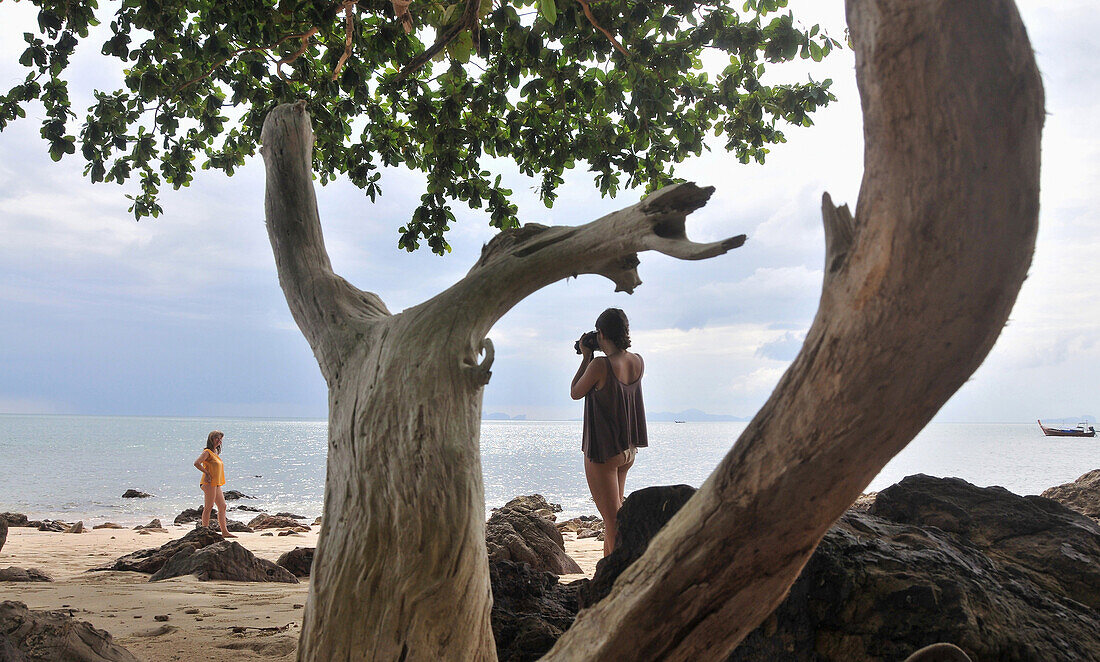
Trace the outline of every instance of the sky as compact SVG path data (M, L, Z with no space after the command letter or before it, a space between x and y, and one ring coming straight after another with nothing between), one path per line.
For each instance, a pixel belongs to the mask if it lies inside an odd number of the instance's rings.
M130 187L86 182L77 157L53 163L38 133L42 107L32 106L26 117L0 133L0 413L203 416L326 417L328 393L311 352L292 319L279 285L263 219L263 163L257 157L232 176L201 170L190 188L162 193L162 217L135 222L127 211ZM688 218L688 236L702 242L747 233L746 246L705 262L684 262L653 253L640 254L642 284L633 295L616 294L608 280L591 275L556 283L527 298L498 322L489 335L497 350L492 379L485 390L483 411L537 419L579 419L582 410L567 394L578 361L571 344L607 306L622 307L630 316L633 345L646 361L645 393L649 412L703 411L749 418L762 405L798 351L818 307L824 247L819 204L823 191L854 207L862 174L862 128L851 50L842 50L817 63L801 61L769 69L772 80L833 79L837 101L815 115L813 128L783 127L789 142L775 147L764 165L741 165L714 140L715 150L678 166L677 175L717 189L709 204ZM1100 211L1100 141L1093 125L1100 80L1093 39L1100 30L1100 16L1091 0L1023 0L1018 2L1043 75L1048 113L1043 140L1040 225L1034 261L1005 331L980 369L942 409L936 420L958 422L1022 422L1100 413L1095 379L1100 370ZM334 269L358 287L378 293L395 313L426 299L463 277L493 233L484 214L454 206L459 221L447 236L454 250L445 257L397 249L398 229L410 216L422 191L423 175L387 169L377 204L343 180L318 189L320 214ZM497 162L518 201L521 221L576 226L638 201L639 190L603 200L583 169L569 174L554 209L546 209L535 195L536 182ZM0 5L0 88L21 81L22 33L35 23L30 5ZM104 65L91 41L74 57L74 109L90 106L92 89L117 89L119 72ZM842 1L792 0L789 7L804 25L819 23L838 39L845 33Z

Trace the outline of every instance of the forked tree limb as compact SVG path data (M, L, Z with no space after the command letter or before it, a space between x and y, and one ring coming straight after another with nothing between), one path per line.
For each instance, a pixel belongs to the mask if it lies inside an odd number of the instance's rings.
M621 575L607 598L581 614L544 660L721 660L780 603L825 532L881 469L920 430L981 363L1001 331L1029 267L1037 228L1041 128L1044 115L1042 85L1023 25L1011 0L849 0L847 6L864 117L865 169L855 218L823 200L828 262L819 310L801 352L762 409L701 489L652 541L644 555Z

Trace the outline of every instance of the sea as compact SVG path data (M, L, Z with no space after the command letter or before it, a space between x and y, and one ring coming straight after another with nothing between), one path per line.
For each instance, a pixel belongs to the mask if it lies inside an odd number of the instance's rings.
M26 415L0 415L0 455L6 468L0 481L0 511L21 512L33 519L83 520L86 525L109 521L129 526L158 518L168 524L181 510L202 505L198 471L193 466L212 428L226 432L222 456L226 466L227 486L256 498L237 502L273 512L286 511L312 518L322 514L328 423L316 420ZM998 485L1018 494L1036 494L1100 467L1100 439L1044 437L1036 424L932 423L869 484L867 491L878 491L913 473L959 477L980 486ZM487 511L519 495L537 493L562 506L561 518L596 513L583 473L580 421L483 421L480 439ZM628 478L627 492L647 486L670 484L701 485L738 438L746 422L650 422L648 448L641 450ZM155 495L146 499L123 499L121 494L131 488Z

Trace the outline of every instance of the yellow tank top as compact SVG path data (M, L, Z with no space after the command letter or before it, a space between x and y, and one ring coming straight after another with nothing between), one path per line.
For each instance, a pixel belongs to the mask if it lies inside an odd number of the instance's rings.
M208 457L202 464L206 473L200 481L200 484L208 484L207 474L213 477L213 485L220 486L225 484L224 466L222 461L218 455L210 449Z

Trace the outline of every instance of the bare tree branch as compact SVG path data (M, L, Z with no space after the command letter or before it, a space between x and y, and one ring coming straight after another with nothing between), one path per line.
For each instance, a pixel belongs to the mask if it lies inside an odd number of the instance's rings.
M581 614L544 660L722 660L782 599L827 529L889 460L906 445L982 362L1004 325L1029 266L1037 227L1040 143L1044 112L1041 82L1020 16L1011 0L965 3L948 0L847 0L865 123L865 170L855 219L824 198L828 261L819 311L799 356L733 448L693 498L651 542L645 554L622 574L606 599Z

